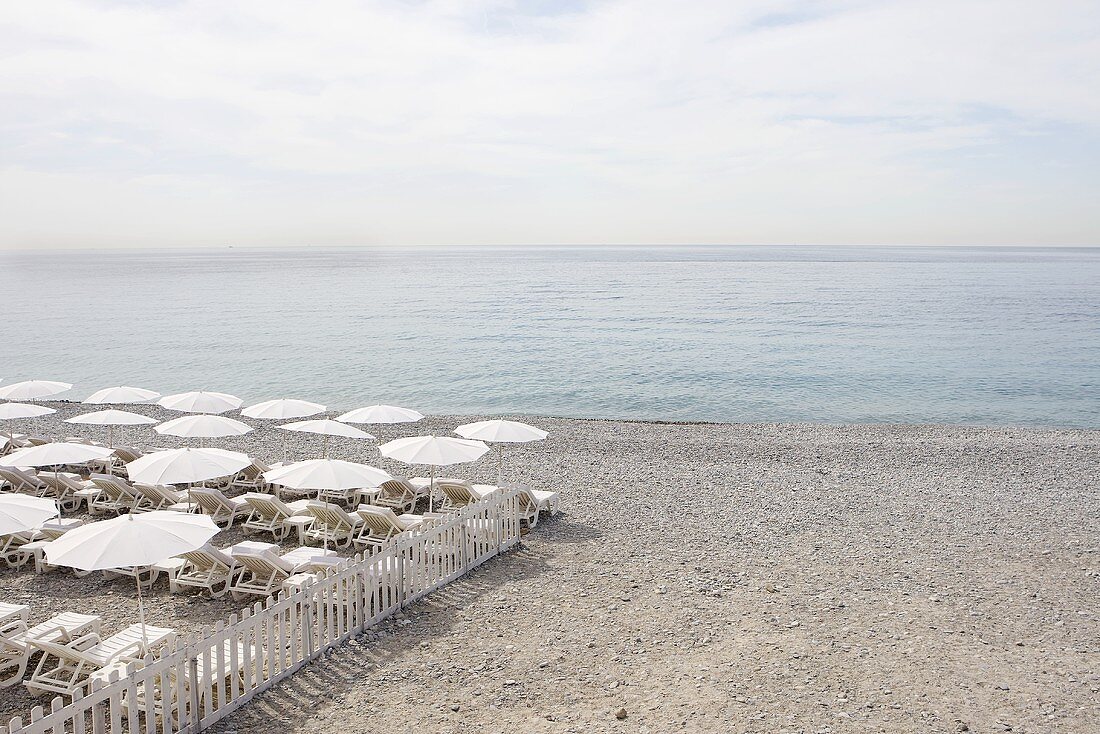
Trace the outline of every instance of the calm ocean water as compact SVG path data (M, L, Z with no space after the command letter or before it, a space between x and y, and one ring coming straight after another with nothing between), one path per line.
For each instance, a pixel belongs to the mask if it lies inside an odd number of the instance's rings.
M0 253L0 292L3 300L1 376L5 382L33 377L76 383L68 397L79 398L104 385L131 384L167 391L209 389L236 393L250 402L273 397L303 397L340 409L385 401L435 413L510 413L679 420L980 423L1100 427L1100 249L749 247L681 247L673 248L461 248Z

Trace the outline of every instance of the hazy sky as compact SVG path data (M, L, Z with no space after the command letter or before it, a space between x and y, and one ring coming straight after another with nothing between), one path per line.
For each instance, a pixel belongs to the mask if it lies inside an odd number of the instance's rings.
M442 0L437 2L68 2L6 2L0 18L0 247L407 244L411 243L911 243L1100 244L1100 5L1096 1L920 0L911 2L551 1Z

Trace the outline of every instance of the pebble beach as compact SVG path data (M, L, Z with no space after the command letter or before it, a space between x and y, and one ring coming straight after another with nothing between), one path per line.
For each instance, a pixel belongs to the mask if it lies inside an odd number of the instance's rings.
M504 457L504 478L562 493L562 512L528 532L520 546L405 610L403 614L323 657L214 727L218 732L267 732L274 722L287 731L574 732L1090 732L1100 727L1100 431L905 425L673 424L517 417L550 432L546 441L510 447ZM6 601L30 604L32 621L66 609L99 612L108 631L137 618L132 582L58 572L39 576L27 567L0 571ZM187 632L230 615L240 603L170 594L161 580L147 598L149 622ZM252 421L255 433L210 443L273 461L282 458L284 433L292 460L320 455L320 437L289 433ZM86 407L58 401L57 414L13 427L42 435L105 438L105 431L60 422ZM423 433L445 434L473 417L433 416L411 426L366 427L381 440ZM408 468L380 458L373 444L334 439L329 454L408 475ZM18 686L0 690L0 712L4 721L40 702ZM496 451L449 473L484 482L496 481ZM171 447L185 442L129 428L116 442ZM159 418L179 416L152 406L126 406ZM218 536L231 543L236 529Z

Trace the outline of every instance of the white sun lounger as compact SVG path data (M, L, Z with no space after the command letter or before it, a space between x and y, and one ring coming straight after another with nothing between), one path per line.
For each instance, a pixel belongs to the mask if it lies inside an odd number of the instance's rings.
M358 535L352 540L357 548L371 547L379 549L392 539L401 533L421 526L425 519L424 515L405 514L397 515L389 507L379 507L365 504L358 507L357 514L362 518L363 524Z
M381 483L375 491L359 493L360 498L374 505L382 507L387 507L399 512L407 512L413 510L419 498L427 495L428 479L422 483L402 477L396 477Z
M247 534L262 532L271 532L277 541L284 538L292 531L292 526L286 522L291 517L297 515L310 516L306 507L309 501L304 499L288 503L284 502L276 496L252 492L244 494L241 498L247 502L251 509L251 513L242 526L243 531Z
M73 511L79 508L85 498L84 491L95 486L89 481L80 479L79 474L44 472L38 475L38 479L49 487L43 496L51 496L55 498L63 511Z
M441 479L436 481L436 488L443 496L444 500L442 506L443 511L457 509L484 499L496 492L498 488L492 485L473 484L465 480L455 479Z
M145 625L145 638L148 643L143 643L142 624L133 624L119 632L101 641L98 633L91 633L78 637L67 644L37 640L28 640L29 645L40 650L43 654L31 678L23 683L31 694L38 695L54 692L72 696L74 691L82 689L89 684L91 676L99 670L115 663L140 659L145 651L151 651L174 640L174 630Z
M48 489L48 485L43 482L32 470L13 467L0 467L0 480L6 483L9 491L20 492L36 496L43 496Z
M263 476L264 472L270 471L273 468L260 460L253 458L252 464L239 471L231 480L230 485L233 489L243 489L247 491L252 491L263 492L267 491L269 486Z
M143 503L139 493L125 478L101 474L92 474L90 481L99 492L95 497L89 499L89 513L94 514L119 514L127 512L137 504Z
M140 512L166 509L186 504L188 497L188 492L161 485L154 485L136 482L131 485L140 496L139 505L135 511Z
M238 560L225 551L207 545L199 549L179 555L186 563L170 581L170 590L176 592L184 588L196 588L211 598L220 598L228 591L233 578L239 571Z
M219 490L215 489L193 487L190 491L190 502L201 509L203 513L209 515L216 524L230 529L237 518L248 517L252 511L252 507L244 497L230 498ZM173 506L168 509L184 509Z
M31 627L27 627L27 606L0 603L0 687L10 687L23 679L32 651L29 640L41 640L64 643L90 632L99 633L100 616L66 612Z
M269 548L256 552L241 546L246 544L238 544L234 549L232 555L243 567L242 572L238 574L231 584L229 590L235 600L250 595L268 596L278 591L285 580L296 573L313 571L328 567L340 561L334 550L326 551L318 548L303 546L279 556L273 549Z
M345 547L351 544L353 539L357 534L363 522L362 516L349 514L339 505L311 500L307 502L306 509L314 519L313 523L306 529L304 535L307 541L311 541L321 544L332 544L338 547Z

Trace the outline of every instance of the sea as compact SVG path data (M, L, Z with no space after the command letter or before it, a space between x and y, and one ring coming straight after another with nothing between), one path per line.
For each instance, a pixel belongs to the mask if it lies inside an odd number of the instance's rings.
M963 248L899 246L454 247L0 251L0 383L32 378L68 381L75 387L58 398L79 399L105 386L134 385L166 393L199 389L229 392L252 402L279 397L307 398L338 410L385 402L433 414L496 414L674 421L976 424L1100 428L1100 248Z

